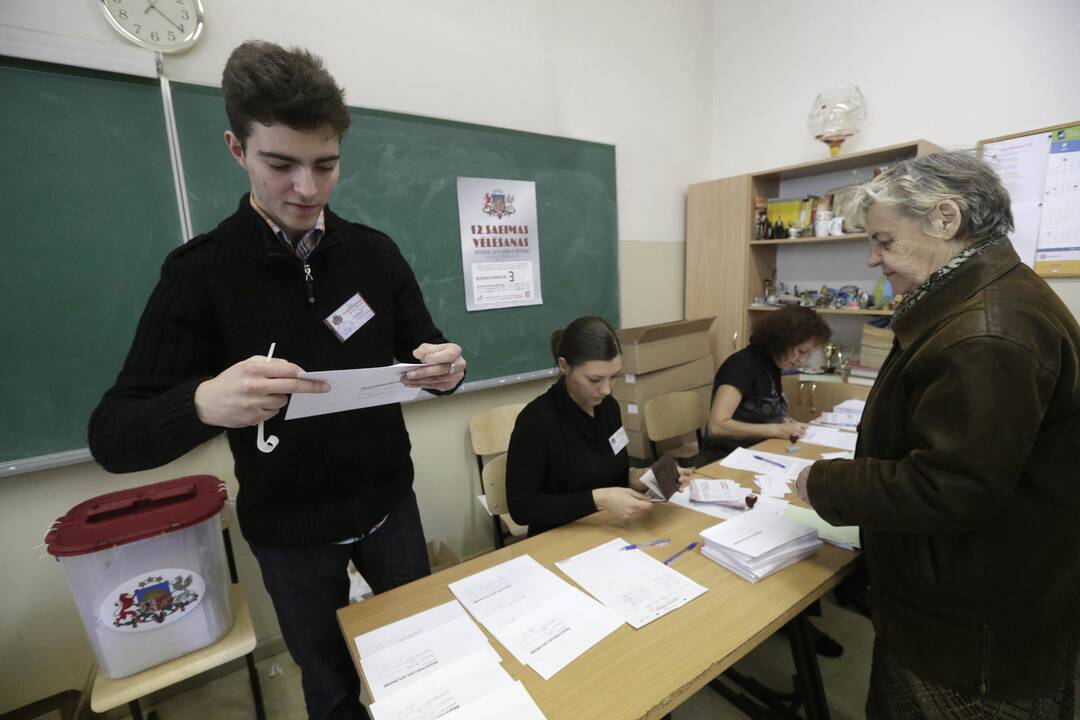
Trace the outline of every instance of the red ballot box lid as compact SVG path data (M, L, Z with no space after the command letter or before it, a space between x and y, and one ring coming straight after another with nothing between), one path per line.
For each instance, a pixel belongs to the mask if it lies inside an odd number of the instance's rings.
M212 517L222 509L227 496L225 484L213 475L194 475L101 495L78 504L55 522L45 539L49 553L55 556L77 556L141 540L192 526Z

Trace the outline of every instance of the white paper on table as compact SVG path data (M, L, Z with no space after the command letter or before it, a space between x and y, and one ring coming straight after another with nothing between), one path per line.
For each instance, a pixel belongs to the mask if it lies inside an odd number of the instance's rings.
M691 500L697 503L717 503L744 510L748 507L746 497L754 493L733 480L722 479L695 478L691 480L689 491Z
M866 401L858 399L847 399L833 407L833 412L861 415L865 408Z
M468 655L405 687L384 699L372 703L369 707L373 720L434 720L501 688L515 683L498 662L481 652Z
M788 478L782 476L768 475L755 475L755 483L759 486L761 496L772 498L784 498L791 490Z
M714 503L702 503L693 501L688 492L677 492L670 498L669 502L684 508L697 512L721 519L729 519L743 514L746 510L744 509L739 509Z
M855 429L861 421L861 413L855 413L843 411L835 411L833 412L823 412L819 417L812 421L811 425L817 426L818 425L831 426Z
M845 459L849 460L854 458L854 453L850 451L838 451L836 452L827 452L820 455L822 459Z
M751 472L761 475L777 476L794 479L804 467L811 465L814 461L801 458L781 455L757 450L751 450L741 447L736 449L721 461L722 466Z
M500 658L483 633L455 600L356 637L355 642L372 697L378 701L461 658L479 652L499 663Z
M402 378L406 372L423 366L416 364L398 364L382 367L324 371L308 371L299 373L298 378L326 382L332 387L327 393L296 393L291 396L285 419L290 420L356 409L412 401L421 393L423 389L408 387L402 383Z
M813 548L808 548L788 554L765 563L760 563L752 569L732 560L722 552L709 547L702 547L702 554L743 578L751 583L755 583L771 574L776 572L801 560L813 553ZM815 541L817 546L821 545L821 541Z
M513 622L522 616L540 607L571 586L556 575L526 554L487 569L452 583L448 587L472 616L491 631Z
M443 716L447 720L505 720L510 717L516 720L546 720L545 716L519 680L509 686L503 687L461 708Z
M854 451L858 437L857 433L847 431L832 427L809 425L806 433L800 440L807 443L846 450Z
M704 587L640 550L622 550L628 543L620 537L555 564L557 567L603 604L618 613L634 628L639 628L686 604L706 591Z
M566 590L542 606L493 632L512 654L531 667L546 681L623 624L623 620L619 615L576 588L566 583Z
M781 498L766 496L760 496L753 509L756 512L763 512L771 514L775 516L784 516L786 509L791 505L789 501Z

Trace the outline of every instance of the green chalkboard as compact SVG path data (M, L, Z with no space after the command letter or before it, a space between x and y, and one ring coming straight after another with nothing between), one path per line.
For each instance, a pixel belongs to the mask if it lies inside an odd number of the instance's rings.
M618 254L614 146L408 115L351 108L352 124L342 146L342 176L330 204L340 215L386 232L396 241L415 272L435 321L449 339L462 345L469 363L470 382L546 369L553 365L548 348L550 332L582 314L600 315L618 326ZM543 304L528 307L466 312L455 181L458 176L534 181L536 185ZM210 229L235 209L239 196L248 189L246 173L229 157L222 136L228 125L219 89L173 83L173 99L194 232Z
M88 417L119 370L165 254L182 241L159 85L153 81L0 58L0 152L5 170L0 182L4 222L3 261L0 265L0 300L4 309L0 337L0 471L10 470L12 461L85 448Z

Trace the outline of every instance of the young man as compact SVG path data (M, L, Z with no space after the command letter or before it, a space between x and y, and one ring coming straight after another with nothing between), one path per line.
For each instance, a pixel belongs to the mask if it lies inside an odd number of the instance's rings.
M335 611L348 603L347 563L351 558L375 591L384 591L430 573L413 484L410 445L399 404L284 422L277 415L292 393L326 391L324 384L297 378L302 367L321 370L388 365L395 360L434 363L410 373L407 383L440 394L457 388L466 367L459 346L447 342L433 323L411 269L387 235L336 216L326 205L339 177L339 145L350 122L342 91L315 55L263 42L249 42L235 49L225 67L222 85L231 129L224 134L229 151L250 176L251 188L232 217L168 255L122 370L90 420L89 441L95 460L112 473L162 466L226 429L240 486L237 507L241 529L257 558L288 648L302 670L306 704L311 718L367 717L358 701L359 682L336 622ZM266 435L277 434L281 441L271 454L256 448L257 424L266 421ZM265 357L272 342L277 344L273 360Z

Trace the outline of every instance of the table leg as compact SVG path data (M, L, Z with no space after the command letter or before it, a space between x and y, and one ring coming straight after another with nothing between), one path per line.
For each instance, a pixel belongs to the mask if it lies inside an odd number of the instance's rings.
M804 701L807 720L829 720L830 715L810 628L806 613L802 612L791 621L790 644L796 672L795 678L796 690Z

